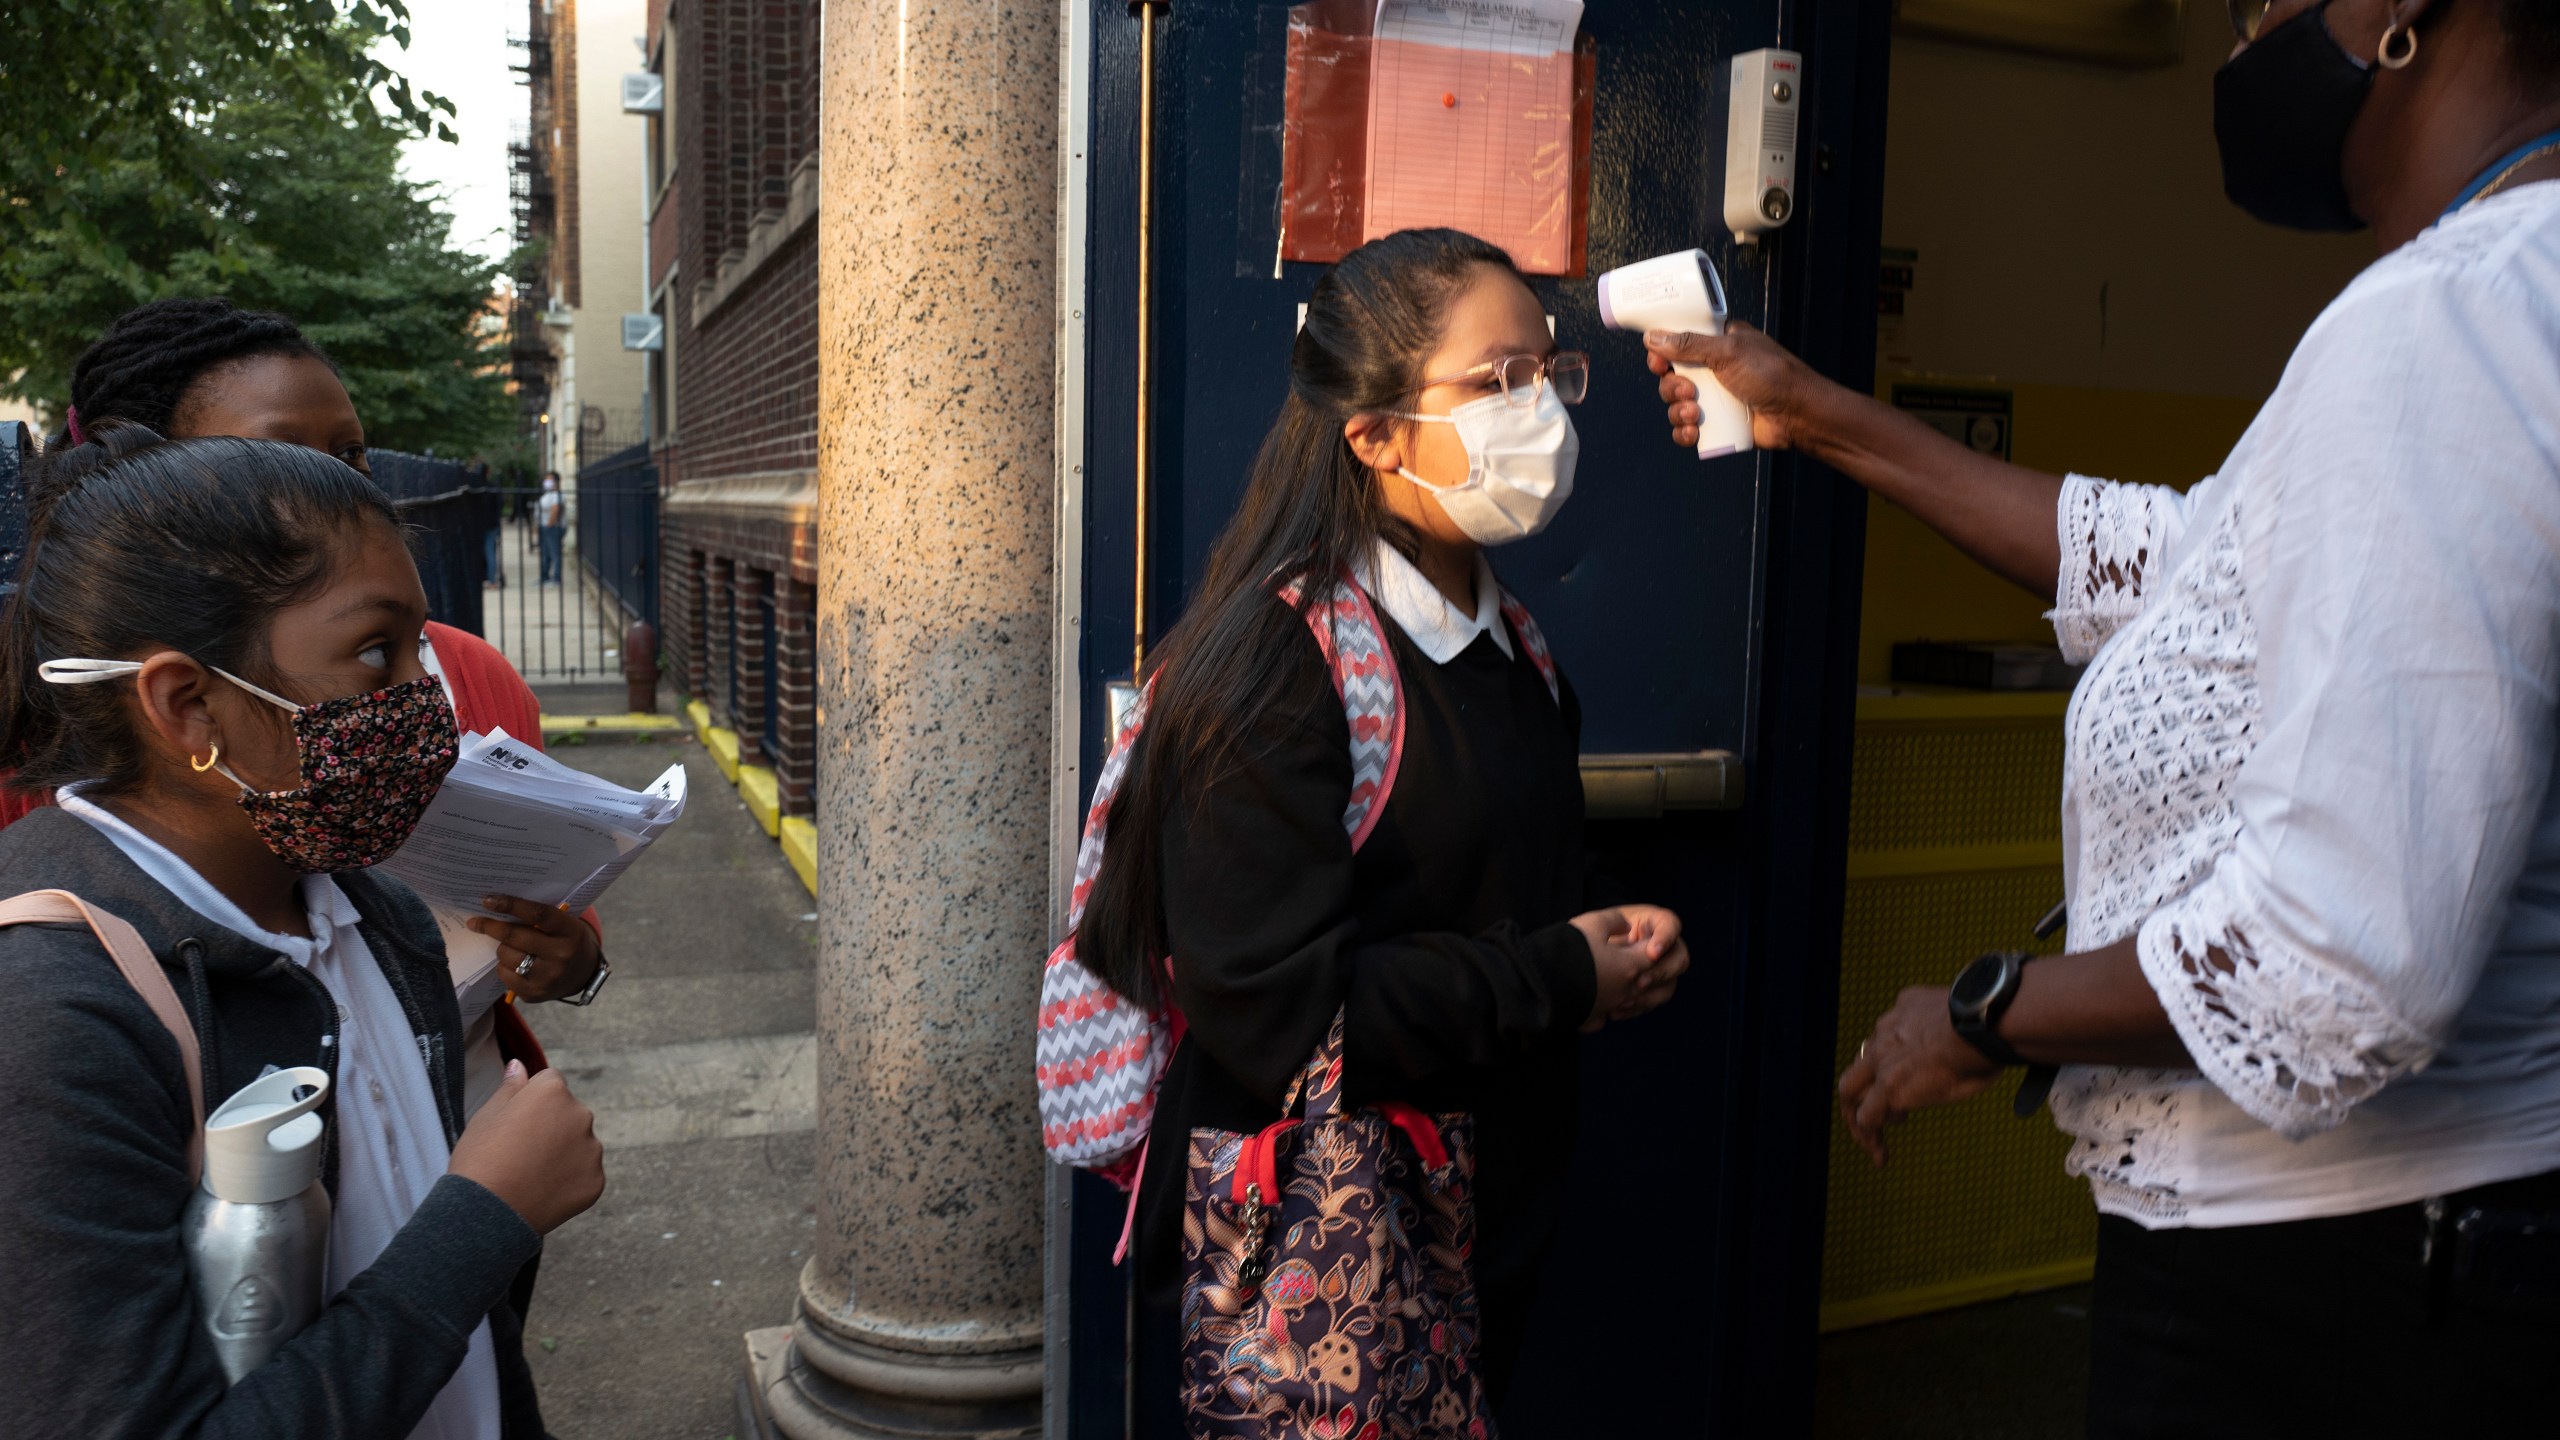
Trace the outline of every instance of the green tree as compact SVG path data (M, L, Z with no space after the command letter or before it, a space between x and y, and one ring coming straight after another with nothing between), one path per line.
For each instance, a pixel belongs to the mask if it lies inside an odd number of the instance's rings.
M381 34L323 3L330 24L265 45L203 51L171 81L154 72L147 87L178 94L178 135L158 112L99 118L95 132L60 144L77 162L60 165L23 204L15 194L0 255L0 373L6 390L59 414L76 354L116 315L138 303L174 294L216 294L290 315L339 362L376 445L462 454L503 445L513 425L491 295L497 268L450 247L448 215L397 173L401 141L420 132L416 96L387 88L362 43ZM218 10L300 15L312 6L200 0ZM16 69L0 77L0 94L16 85Z
M449 101L415 89L381 59L380 41L407 48L410 18L405 0L0 0L0 133L10 140L0 151L0 193L14 209L52 209L51 181L58 175L131 156L137 142L154 150L161 165L203 183L219 173L197 146L193 122L221 105L230 76L280 54L316 62L292 74L312 87L301 98L322 101L349 85L380 96L387 112L411 132L451 138Z

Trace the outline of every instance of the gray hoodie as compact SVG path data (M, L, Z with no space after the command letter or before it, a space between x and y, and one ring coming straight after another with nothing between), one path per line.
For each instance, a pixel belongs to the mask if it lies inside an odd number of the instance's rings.
M383 1254L272 1360L226 1391L215 1355L198 1333L178 1235L190 1188L184 1152L193 1121L178 1047L85 927L18 925L0 934L0 1239L0 1440L395 1440L409 1433L461 1362L478 1321L492 1322L506 1440L537 1440L545 1434L522 1351L522 1320L508 1291L539 1254L540 1240L506 1203L472 1181L445 1175ZM132 924L164 966L199 1036L209 1108L272 1066L317 1065L335 1074L337 1008L314 976L184 906L85 821L47 807L0 831L0 896L62 888ZM459 1018L437 929L421 903L394 880L357 872L336 877L363 918L361 932L405 1009L452 1141L462 1116ZM338 1159L332 1148L323 1175L334 1196Z

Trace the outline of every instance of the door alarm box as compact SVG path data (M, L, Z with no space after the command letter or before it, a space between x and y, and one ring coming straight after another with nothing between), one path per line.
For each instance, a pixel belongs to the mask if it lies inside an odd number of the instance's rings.
M1748 244L1791 219L1796 207L1796 171L1802 80L1802 58L1795 52L1769 47L1736 55L1731 62L1731 87L1723 216L1738 242Z

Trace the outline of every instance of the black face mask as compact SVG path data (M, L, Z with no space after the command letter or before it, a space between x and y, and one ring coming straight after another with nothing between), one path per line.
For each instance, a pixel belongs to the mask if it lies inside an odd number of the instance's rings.
M2373 74L2339 47L2325 23L2325 4L2264 33L2219 69L2215 78L2215 127L2227 197L2261 222L2304 231L2347 232L2362 229L2366 222L2353 211L2341 177L2345 140L2371 86Z

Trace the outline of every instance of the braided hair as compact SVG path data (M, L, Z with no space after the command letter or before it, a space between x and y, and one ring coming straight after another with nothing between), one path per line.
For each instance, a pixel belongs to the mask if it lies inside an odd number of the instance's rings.
M71 413L83 428L115 418L166 434L190 387L209 370L238 360L271 355L329 360L288 318L273 312L245 310L218 296L157 300L124 313L76 360L71 379Z

